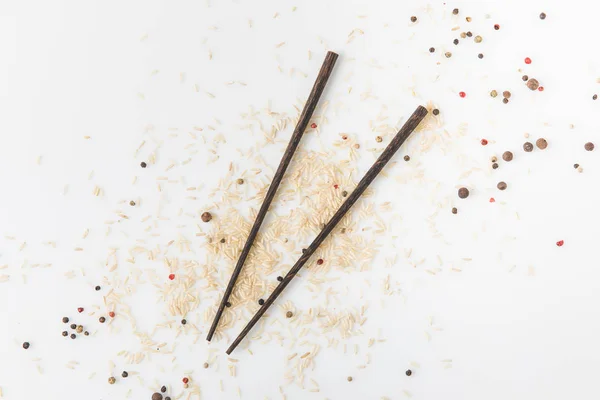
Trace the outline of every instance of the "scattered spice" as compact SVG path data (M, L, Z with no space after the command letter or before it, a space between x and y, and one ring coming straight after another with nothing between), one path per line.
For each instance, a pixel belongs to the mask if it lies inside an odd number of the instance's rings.
M282 276L278 276L277 279L277 281L282 282L283 281L283 277Z
M458 45L459 44L459 40L458 39L454 39L453 41L454 45Z
M579 164L576 163L572 166L576 169L579 168Z
M95 286L95 290L98 291L102 290L101 289L101 287L99 286Z
M504 190L507 188L507 184L504 182L502 181L498 183L497 186L498 189L503 191Z
M316 263L318 264L316 265L321 265L325 262L324 261L323 259L318 259Z
M203 365L203 366L206 370L209 366L209 365L206 361Z
M430 47L429 50L430 53L434 53L435 52L435 48L434 47Z
M525 142L523 145L523 148L525 152L532 152L533 150L533 144L529 142Z
M511 96L511 92L509 91L503 91L503 97L507 99L509 99Z
M481 43L483 39L482 40L482 36L478 35L476 37L475 35L474 42L477 43Z
M499 30L500 29L500 25L499 24L495 24L494 26L494 30Z
M229 302L230 301L226 302L226 307L230 307L233 305Z
M492 196L489 200L490 203L494 203L495 201L495 200Z
M503 160L509 162L513 160L513 153L509 151L505 151L502 156Z
M466 22L471 22L472 20L472 18L471 17L467 17L465 18Z
M503 98L502 102L505 104L507 104L509 101L509 99L507 98Z
M452 12L454 15L458 15L459 14L459 10L458 8L454 8Z
M500 166L496 163L493 163L492 166L493 169L496 169Z
M190 381L189 380L187 377L184 377L182 380L183 383L186 384Z
M595 145L591 142L587 142L584 146L585 150L588 151L593 151L595 147Z
M458 194L459 198L464 199L468 197L469 195L469 190L465 187L461 187L460 189L459 187Z
M539 86L538 89L538 91L542 92L543 90L544 92L544 87L543 86Z
M529 78L528 75L523 75L522 78L522 80L526 82L526 80L527 82Z
M538 89L540 87L539 82L539 81L533 78L531 79L529 79L526 84L529 89L533 91Z
M380 136L378 136L375 138L376 142L381 143L382 141L382 137Z
M82 313L84 310L84 308L80 307L76 309L78 310L77 311L80 313Z
M467 38L468 37L472 37L472 33L473 32L469 31L467 32L466 33Z
M212 220L212 216L211 213L207 212L204 212L201 216L201 220L206 223Z
M89 332L87 331L85 331L84 334L85 336L89 336Z
M113 377L109 377L108 379L108 383L112 385L113 384L115 384L116 380L117 379Z
M408 371L407 369L405 373L406 375L407 376L411 376L412 374L412 372L409 368Z
M76 329L77 334L78 333L82 333L83 331L83 327L82 325L78 325Z
M75 338L76 340L77 335L73 333L73 334L70 335L70 338L74 340Z
M187 324L187 320L186 319L182 319L181 322L182 325L186 325Z
M67 337L68 336L68 332L67 331L63 331L62 334L63 337Z
M446 58L450 58L452 55L452 53L450 52L446 52L445 55Z
M598 97L597 94L594 94L592 97L593 100L597 100Z
M70 327L71 329L75 330L77 327L77 325L75 324L71 324Z
M483 59L484 57L485 56L481 53L479 53L478 56L479 59Z
M342 190L342 196L345 197L348 195L348 192L344 190L343 192Z
M30 343L28 342L23 342L22 347L24 347L22 348L26 350L30 347Z
M546 149L548 145L547 141L543 138L539 138L538 140L537 138L536 145L537 147L542 150Z

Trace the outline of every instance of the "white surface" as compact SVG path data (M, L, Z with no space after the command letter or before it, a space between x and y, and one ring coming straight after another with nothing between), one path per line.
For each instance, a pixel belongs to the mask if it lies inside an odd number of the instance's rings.
M586 2L508 2L462 3L318 1L279 1L129 1L11 1L0 4L0 135L1 216L0 263L11 280L0 284L0 385L6 399L121 399L132 388L132 399L149 399L152 392L133 377L109 387L106 378L125 369L139 372L149 386L167 384L180 391L182 375L192 370L205 399L236 398L238 385L245 399L278 399L288 353L274 343L252 342L253 355L236 352L238 377L230 377L225 359L226 337L211 345L219 349L219 366L202 369L209 345L190 336L164 336L169 345L177 342L177 363L161 355L136 366L107 367L121 349L135 348L138 341L122 324L120 333L109 334L86 317L98 332L91 338L62 339L62 315L76 316L75 307L102 303L93 287L106 273L104 262L109 247L133 243L124 234L143 238L142 216L155 213L159 199L154 180L173 161L184 161L183 144L168 138L171 127L184 134L196 126L214 125L227 139L216 164L206 165L207 152L202 148L192 164L167 174L189 186L204 184L196 202L185 202L184 185L169 188L161 214L173 217L181 207L194 213L210 202L203 198L234 161L240 170L254 168L235 151L263 142L260 133L250 136L239 129L241 112L270 105L273 110L293 114L293 105L305 99L327 49L341 54L324 98L331 103L319 137L307 134L302 145L331 147L341 131L356 136L363 149L355 163L359 177L373 161L374 135L368 125L382 111L396 127L421 103L434 102L442 112L445 129L455 133L462 122L469 124L464 138L435 144L427 154L419 154L419 138L414 137L396 157L399 163L387 170L389 178L376 181L375 202L391 201L395 206L390 232L370 272L347 272L337 287L358 287L362 290L341 298L343 307L369 305L364 334L347 340L349 350L359 343L360 353L323 348L303 390L292 384L283 388L289 399L404 399L409 392L413 399L553 399L598 397L599 279L596 249L600 223L595 206L600 172L599 151L586 153L582 144L598 139L598 102L590 100L598 88L600 54L596 50L597 4ZM127 301L143 329L150 331L165 311L148 286L138 298ZM105 220L113 219L120 200L144 199L138 208L127 211L133 219L105 237ZM292 127L264 150L265 161L275 169ZM549 140L549 149L526 154L521 150L525 132ZM166 222L161 228L161 244L181 233L193 238L196 220L183 229ZM426 259L416 267L401 256L393 268L384 268L384 257L412 247L412 260ZM164 143L154 170L141 170L138 163L160 142ZM510 148L516 159L492 172L488 158ZM521 81L519 69L542 82L545 92L530 92ZM464 29L484 36L480 45L466 40L455 46L451 42ZM487 95L492 88L514 93L508 106ZM385 297L379 291L387 274L400 295ZM201 321L202 313L218 301L212 292L191 319ZM473 189L468 200L458 201L455 189L461 184ZM442 208L432 219L443 237L433 237L427 221L440 204ZM399 183L394 176L410 176L422 170L423 179ZM347 44L347 34L357 27L365 32ZM410 379L403 374L413 361L420 365ZM63 273L82 269L87 273L68 280ZM132 156L143 138L148 143L137 159ZM312 393L309 378L319 381L321 392ZM500 179L510 185L504 193L494 189ZM367 349L369 337L387 339ZM104 190L102 198L91 195L95 184ZM71 359L80 363L74 371L63 366ZM33 344L27 352L19 346L26 339ZM233 338L245 321L226 333ZM585 169L580 174L571 167L576 161ZM359 370L368 352L372 363ZM444 369L443 359L452 359L452 369ZM400 160L407 152L413 157L407 165ZM320 304L306 295L306 307ZM450 15L454 6L462 10L458 18ZM486 148L478 143L484 136L491 142ZM457 216L449 213L453 204L460 208ZM51 268L31 267L35 264L53 263ZM544 22L537 17L542 10L549 15ZM411 14L420 17L416 25L409 22ZM442 56L448 49L455 55L449 60ZM474 168L480 169L461 179L461 174ZM90 228L89 238L81 240L84 229ZM56 240L56 250L42 243ZM440 267L436 276L425 272ZM526 55L534 61L524 66Z

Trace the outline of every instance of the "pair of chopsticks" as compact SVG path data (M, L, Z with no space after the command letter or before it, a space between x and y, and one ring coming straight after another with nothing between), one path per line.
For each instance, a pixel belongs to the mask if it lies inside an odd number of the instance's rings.
M225 352L229 355L234 350L274 302L330 233L364 192L409 136L429 112L422 106L418 106L411 116L394 137L390 143L332 217L275 289ZM330 76L338 56L335 52L328 52L302 113L263 202L234 270L207 336L207 341L211 340L224 310L262 223L279 185L313 113L320 97Z

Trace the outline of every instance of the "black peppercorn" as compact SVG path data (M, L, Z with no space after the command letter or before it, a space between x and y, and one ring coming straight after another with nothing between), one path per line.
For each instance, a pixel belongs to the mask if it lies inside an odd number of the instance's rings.
M438 116L440 112L439 109L433 109L432 111L433 115L437 116L437 114Z
M458 45L459 44L459 40L458 39L454 39L453 41L454 45Z
M85 336L89 336L89 332L87 331L85 331L84 334Z
M171 400L171 398L167 396L167 398L166 396L164 400Z
M265 302L264 299L259 299L258 302L258 304L262 306L262 304L263 306Z
M163 397L161 393L157 393L157 392L153 394L151 399L154 400L163 400Z
M459 187L458 194L459 198L464 199L468 197L469 195L469 191L467 188L463 187L461 187L460 189Z
M481 53L479 53L478 56L479 59L483 59L484 57L485 56Z
M30 347L30 343L28 342L24 342L22 345L23 349L28 349Z
M147 166L146 162L141 162L140 165L142 168L146 168Z
M230 301L226 302L225 306L226 304L226 307L230 307L233 305L229 302Z
M75 324L71 324L70 327L72 329L76 329L77 327L77 325Z
M293 316L293 312L291 311L287 311L286 314L286 318L291 318Z
M277 281L282 282L283 281L283 277L279 276L277 277Z
M102 290L101 289L101 287L99 286L95 286L95 290L98 291Z
M67 331L63 331L62 334L63 338L64 337L68 336L68 332Z
M494 27L495 30L499 30L500 29L500 25L499 24L495 24Z
M542 13L540 13L539 17L542 21L543 20L546 18L546 15L543 11Z
M529 142L525 142L523 145L523 148L525 152L532 152L533 150L533 144Z
M593 100L597 100L598 97L597 94L594 94L592 97Z
M430 47L429 50L430 53L434 53L435 52L435 48L434 47Z
M128 373L127 371L123 371L121 375L123 378L127 378L128 377Z
M493 163L492 166L493 169L496 169L500 166L496 163Z
M507 104L509 102L508 98L503 98L503 100L502 100L504 104Z
M167 390L166 386L162 386L160 390L162 393L165 393Z
M77 335L73 333L73 334L70 335L71 340L72 339L76 339Z
M130 206L135 206L136 205L135 201L132 200L129 202Z
M504 182L502 181L497 184L497 188L500 190L505 190L507 188L507 184Z
M102 323L104 323L106 320L104 316L103 316L99 318L99 322Z
M414 22L413 23L417 21L417 17L415 16L411 16L410 20L412 21L410 22Z
M187 320L186 319L182 319L181 322L182 325L186 325L187 324Z
M342 190L342 196L345 197L348 195L348 192L344 190L343 192Z
M403 159L404 159L404 161L408 162L410 160L410 156L406 155L405 155Z
M526 80L527 82L529 78L528 75L523 75L522 78L522 80L526 82Z
M201 216L201 220L206 223L210 221L212 218L212 217L211 213L207 212L204 212Z
M67 317L63 317L62 320L63 323L67 323L69 322L69 318Z
M407 376L411 376L412 375L412 371L409 369L408 370L407 369L405 373Z
M459 11L459 10L458 8L454 8L452 13L455 15L458 15Z
M453 207L451 211L452 213L453 214L457 214L458 211L456 207Z
M579 164L576 163L572 166L576 169L579 168Z

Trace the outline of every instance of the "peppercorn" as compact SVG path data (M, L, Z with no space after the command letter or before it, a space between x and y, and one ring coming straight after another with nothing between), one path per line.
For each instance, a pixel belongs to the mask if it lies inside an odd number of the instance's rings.
M460 91L462 92L459 92L459 96L462 98L465 98L466 97L466 93L464 91Z
M279 276L277 277L277 281L282 282L283 281L283 277Z
M201 220L206 223L210 221L211 221L212 217L211 213L207 212L204 212L201 216Z
M458 7L457 9L456 7L455 10L454 8L452 12L454 15L458 15L459 11Z
M354 379L350 376L348 376L347 379L348 382L352 382L353 380Z
M102 290L101 289L101 287L99 286L95 286L95 290L98 291Z
M288 319L292 317L293 316L293 312L291 311L287 311L286 314L286 318L288 318Z
M496 169L500 166L496 163L493 163L492 166L493 169Z
M344 190L343 192L342 190L342 196L345 197L348 195L348 192Z
M81 313L84 311L84 308L80 307L78 307L77 310L80 314Z
M536 142L536 146L540 149L542 150L546 149L548 145L547 141L543 138L539 138Z
M429 50L430 53L434 53L435 52L435 48L434 47L430 47Z
M531 79L529 79L526 84L529 89L533 91L539 88L540 87L539 83L540 82L533 78Z
M460 189L459 187L458 194L459 198L464 199L468 197L469 195L469 191L467 188L463 187L461 187Z
M411 16L410 20L412 21L410 22L414 22L413 23L417 21L417 17L415 16Z
M316 123L312 123L311 126L312 129L316 129L317 128L317 124Z
M437 114L438 116L440 112L439 109L433 109L432 111L433 115L437 116Z
M224 239L223 237L220 241L220 243L225 243L226 241L225 237Z
M481 53L479 53L478 56L479 59L483 59L484 57L485 56Z
M110 313L109 311L109 316L112 318L116 317L115 316L115 314L112 310Z
M492 90L490 93L490 96L494 98L497 97L497 93L498 94L496 90Z
M127 378L128 377L128 373L127 371L123 371L121 375L123 378Z
M83 331L83 326L79 325L78 327L77 325L76 332L78 333L82 333Z
M485 139L482 139L481 141L481 145L486 146L488 143L489 142Z
M108 377L108 383L112 385L113 384L117 381L116 380L114 377L110 377L109 379Z
M503 100L502 100L504 104L507 104L509 102L508 98L503 98Z
M497 157L496 156L492 156L491 158L491 162L496 162L497 161Z
M593 100L597 100L598 97L597 94L594 94L592 97Z
M467 17L465 18L467 22L471 22L472 20L472 18L471 17Z
M152 395L152 400L163 400L163 397L161 393L160 393L157 392Z
M456 207L453 207L451 211L452 213L453 214L457 214L458 211Z
M579 168L579 164L576 163L572 166L576 169Z
M543 20L546 18L546 15L543 11L542 13L540 13L539 17L542 21Z
M263 304L264 306L264 299L259 299L258 302L258 304L262 306Z
M316 265L321 265L325 262L324 261L323 259L318 259L316 263L318 264Z
M136 205L135 201L132 200L129 202L130 206L135 206Z
M509 97L510 99L511 95L510 91L503 91L503 97L508 99Z
M495 24L494 27L495 30L499 30L500 29L500 25L499 24Z
M75 338L76 340L77 335L73 333L73 334L70 335L70 338L74 340Z
M523 145L523 147L524 151L529 152L533 151L533 144L529 142L525 142Z
M182 319L181 322L182 325L186 325L187 324L187 320L186 319Z
M64 337L68 336L68 332L67 331L63 331L62 334L63 338Z
M472 37L472 33L473 32L469 31L467 32L466 33L467 38L468 37Z
M446 52L445 55L446 58L450 58L452 55L452 53L450 52Z
M476 35L478 36L475 36L474 41L476 43L481 43L483 39L482 38L480 35Z
M513 153L509 151L505 151L502 156L503 160L508 162L512 161L513 157Z
M412 375L412 371L409 369L408 370L407 369L405 373L407 376L411 376Z
M146 168L147 166L146 162L141 162L140 165L142 168Z
M76 329L77 327L77 325L75 324L71 324L70 327L72 329Z
M63 323L67 323L69 322L69 318L67 317L63 317L62 320Z
M505 190L507 188L507 184L504 182L502 181L497 184L497 188L500 190Z
M205 362L203 365L203 366L206 370L209 366L208 362Z
M168 395L167 398L166 396L164 400L171 400L171 399Z
M593 151L595 146L594 145L592 142L587 142L584 146L585 150L588 151Z
M244 180L242 178L238 178L237 180L237 184L240 185L244 184Z
M22 347L27 350L30 346L30 343L28 342L23 342Z
M185 377L182 379L182 381L185 385L186 384L189 382L189 378Z
M229 302L230 301L226 302L225 306L226 304L226 307L230 307L233 305Z
M378 141L378 143L382 142L382 138L381 136L377 136L375 139L377 143Z
M526 80L527 82L529 78L528 75L523 75L522 78L522 80L526 82Z
M99 318L99 322L102 323L104 323L106 319L104 318L106 317L102 316Z
M162 393L165 393L167 390L166 386L162 386L160 390Z
M453 41L454 45L458 45L459 44L459 40L458 39L454 39Z
M89 336L89 332L87 331L85 331L84 334L85 336Z
M410 160L410 156L406 155L403 157L404 161L408 162Z

